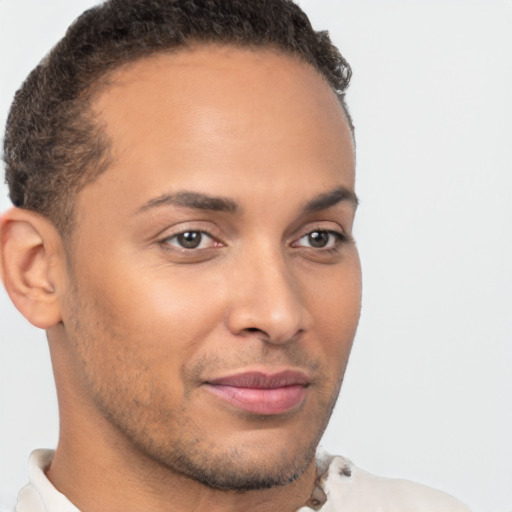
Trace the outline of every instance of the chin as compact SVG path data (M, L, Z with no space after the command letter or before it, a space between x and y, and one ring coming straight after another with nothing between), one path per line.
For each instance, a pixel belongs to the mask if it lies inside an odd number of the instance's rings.
M211 437L206 432L193 432L193 428L188 431L189 435L165 442L161 437L157 442L155 437L132 439L138 446L139 452L176 474L179 474L212 489L241 492L289 485L298 478L309 468L315 457L319 435L306 436L304 431L300 434L288 429L254 429L232 435L218 435Z
M199 458L188 455L181 458L179 469L181 474L202 484L207 487L218 490L242 492L288 485L302 475L310 465L315 456L316 446L312 446L301 450L298 454L296 449L287 454L279 453L268 446L262 446L258 453L253 455L242 448L235 448L222 455L204 454ZM289 443L294 442L290 438Z

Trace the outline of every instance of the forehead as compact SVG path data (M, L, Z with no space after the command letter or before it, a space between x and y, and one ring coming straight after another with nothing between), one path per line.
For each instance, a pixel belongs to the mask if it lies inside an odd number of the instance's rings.
M117 186L134 187L133 193L140 196L142 176L147 194L161 194L166 180L171 188L173 182L185 181L184 186L208 193L220 191L211 189L242 181L268 187L269 179L276 185L279 180L290 183L290 175L321 167L344 176L344 186L353 187L353 170L354 162L352 140L344 113L335 93L315 69L296 58L267 49L241 49L230 47L201 46L169 54L157 54L122 67L110 75L108 86L102 89L93 102L93 109L111 142L113 163L105 175L131 175L131 179L116 180Z

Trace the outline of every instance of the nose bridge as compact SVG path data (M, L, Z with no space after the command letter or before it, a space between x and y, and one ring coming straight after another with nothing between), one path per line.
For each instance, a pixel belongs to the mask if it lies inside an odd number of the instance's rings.
M285 255L279 246L262 242L251 244L252 249L248 250L239 263L238 280L234 285L237 289L230 308L229 323L230 329L237 334L249 334L264 335L271 343L282 343L290 340L306 328L306 312L301 299L300 284L296 280Z

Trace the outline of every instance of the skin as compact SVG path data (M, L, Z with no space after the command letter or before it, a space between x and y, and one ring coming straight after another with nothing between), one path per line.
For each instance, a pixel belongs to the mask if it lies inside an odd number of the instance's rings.
M297 510L309 499L316 480L314 452L329 419L339 391L359 317L361 294L360 263L351 232L354 218L354 154L351 134L334 92L313 68L291 57L269 51L203 46L178 53L149 57L113 72L108 86L96 98L92 107L112 143L112 166L78 194L75 207L76 229L65 243L46 218L14 208L2 218L2 248L5 285L15 304L33 324L47 329L59 400L61 431L55 457L47 473L52 483L83 511L224 511ZM283 412L270 414L244 410L212 392L208 383L223 376L255 371L268 375L287 370L300 372L308 378L300 402ZM182 232L192 232L202 240L197 248L184 248ZM223 199L221 210L210 200L199 205L193 193Z

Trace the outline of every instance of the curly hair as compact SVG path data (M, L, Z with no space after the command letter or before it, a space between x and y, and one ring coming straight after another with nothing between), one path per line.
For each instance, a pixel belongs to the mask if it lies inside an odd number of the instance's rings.
M71 233L73 221L73 199L80 190L108 168L110 143L104 131L91 114L91 102L104 76L124 64L160 52L175 51L195 43L210 43L255 48L271 48L298 58L314 67L335 91L346 114L349 124L353 128L345 103L345 92L351 78L351 69L325 31L314 31L305 13L290 0L109 0L84 12L69 28L65 36L30 74L16 94L7 120L3 156L11 201L16 206L35 211L50 219L62 235Z

